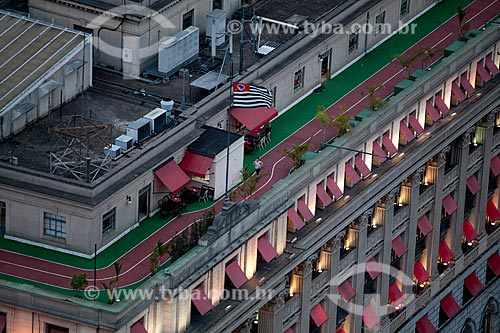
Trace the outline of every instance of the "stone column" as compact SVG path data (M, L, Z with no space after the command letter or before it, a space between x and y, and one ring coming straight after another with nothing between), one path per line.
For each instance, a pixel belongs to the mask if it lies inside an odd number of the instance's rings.
M379 260L380 263L390 266L391 262L391 248L392 244L391 240L392 236L393 221L394 215L394 199L397 195L399 191L399 187L398 187L382 198L375 209L374 219L376 217L376 222L382 224L384 233L383 235L384 239L383 246ZM389 274L381 274L380 277L379 287L380 293L380 305L383 306L388 303L388 298L389 278L390 278Z
M459 157L458 176L459 181L456 192L455 199L457 203L458 209L455 213L454 223L451 224L452 236L450 244L451 245L451 249L455 254L455 260L457 260L463 255L461 246L462 242L462 231L464 219L465 207L465 200L467 188L466 186L468 163L469 165L469 145L473 132L470 128L463 136L457 148Z
M405 257L402 267L402 271L411 279L413 279L414 271L417 227L417 223L419 215L420 179L421 181L422 176L426 170L426 166L420 168L407 179L407 184L410 188L409 209L409 222L407 231L408 237L408 241L407 245L408 249L408 253ZM402 291L403 295L410 295L413 293L411 281L403 281L402 286Z
M340 299L340 295L338 291L338 286L340 282L336 278L339 272L338 265L340 261L340 249L342 248L346 232L342 231L336 235L333 240L328 241L323 247L323 251L329 255L329 259L328 266L326 266L330 273L329 278L329 294L334 298L336 294ZM327 298L326 307L325 311L327 312L328 316L328 320L325 324L325 332L335 332L337 328L336 326L337 316L337 304L332 301L332 298Z
M431 214L433 227L434 228L432 234L427 243L427 249L428 253L427 258L427 267L432 280L436 279L439 275L437 263L438 255L438 249L440 238L440 229L442 206L443 192L444 178L446 155L450 148L451 147L446 147L443 151L439 153L431 160L431 164L437 167L437 174L434 186L434 195L435 201L433 210Z
M365 270L360 268L363 268L366 261L367 226L370 218L373 212L373 209L369 209L362 214L359 218L355 226L358 230L357 259L360 272L354 275L354 279L353 284L356 291L355 301L353 302L357 305L361 305L364 304L364 278ZM361 332L362 322L361 316L357 315L355 316L351 316L351 332Z
M486 208L488 193L488 186L490 171L491 160L493 156L491 152L493 141L493 132L495 121L495 113L500 111L498 108L496 111L487 115L487 128L486 135L483 146L483 161L482 170L480 170L478 182L482 185L481 189L478 193L479 197L479 203L477 208L476 206L476 211L474 225L478 234L478 238L481 239L486 236L485 228Z
M285 303L285 298L286 292L282 292L267 303L259 310L259 316L258 333L282 333L283 320L284 316L282 310Z
M297 286L298 290L301 295L302 309L300 317L299 330L300 333L305 333L309 332L310 314L311 307L310 304L312 281L312 275L313 267L314 263L317 258L317 254L313 254L298 266L295 268L293 277Z

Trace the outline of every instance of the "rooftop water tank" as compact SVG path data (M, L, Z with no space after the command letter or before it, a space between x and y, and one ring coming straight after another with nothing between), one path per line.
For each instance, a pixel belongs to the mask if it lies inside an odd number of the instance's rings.
M162 109L168 111L172 110L174 105L174 101L172 99L168 99L166 100L161 100L160 104Z

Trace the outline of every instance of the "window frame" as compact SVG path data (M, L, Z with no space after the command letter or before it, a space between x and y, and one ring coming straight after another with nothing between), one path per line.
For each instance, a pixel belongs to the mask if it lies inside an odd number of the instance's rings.
M305 67L302 67L302 68L295 72L294 74L293 87L293 91L296 92L303 88L304 86Z
M43 232L44 236L48 236L56 238L65 240L67 235L66 230L67 219L66 216L54 214L49 212L44 212L43 219Z
M116 207L114 207L114 208L102 215L101 221L102 227L102 234L105 235L109 234L114 230L116 229ZM105 221L109 219L111 219L111 223L109 225L105 226Z

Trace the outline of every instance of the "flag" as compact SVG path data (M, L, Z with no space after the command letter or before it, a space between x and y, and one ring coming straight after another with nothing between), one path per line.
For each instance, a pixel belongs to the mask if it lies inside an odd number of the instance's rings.
M233 107L238 108L247 108L266 107L270 108L272 104L272 93L267 89L262 87L256 86L249 84L240 83L236 82L237 83L233 83Z

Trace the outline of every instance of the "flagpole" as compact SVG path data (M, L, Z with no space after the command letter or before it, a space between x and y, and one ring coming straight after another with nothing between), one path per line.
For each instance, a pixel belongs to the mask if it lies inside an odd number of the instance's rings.
M230 147L230 117L231 111L233 107L233 51L233 38L232 31L229 31L229 36L228 59L229 65L230 87L230 105L227 111L227 118L226 122L227 132L227 141L226 162L225 197L226 201L229 201L229 179Z

